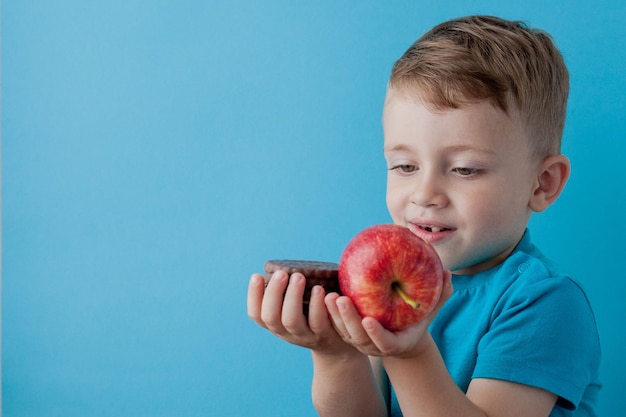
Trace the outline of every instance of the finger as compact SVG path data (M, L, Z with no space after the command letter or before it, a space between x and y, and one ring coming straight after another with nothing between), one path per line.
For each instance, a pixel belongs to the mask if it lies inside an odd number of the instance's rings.
M295 335L301 335L309 333L306 324L306 320L303 311L303 297L305 289L306 281L305 277L300 273L295 273L291 275L285 294L281 317L281 321L284 327L291 333Z
M365 317L362 321L362 325L368 336L381 355L388 355L393 354L395 350L395 346L394 342L395 338L394 334L382 326L379 321L371 317Z
M340 297L339 294L332 292L325 296L324 300L330 319L332 325L336 331L344 340L349 341L349 335L343 322L342 317L337 306L337 299Z
M452 282L452 275L451 271L447 270L446 269L444 276L444 285L442 295L443 300L444 298L444 302L448 300L453 293L454 290Z
M329 313L324 302L325 294L324 288L320 285L315 285L311 291L311 297L309 303L308 323L310 328L313 333L320 334L330 329L331 325L329 317Z
M272 332L279 334L284 332L281 320L283 302L286 288L288 283L288 277L286 272L282 271L277 271L272 276L265 290L261 310L261 319Z
M437 304L433 310L429 315L433 317L436 316L441 308L450 297L453 293L453 286L451 280L452 273L448 270L444 270L444 281L440 298Z
M261 309L265 287L265 282L262 276L258 274L253 274L250 279L248 288L247 303L247 308L248 316L258 324L263 327L266 327L261 318Z
M372 344L369 336L363 327L362 322L363 319L356 309L350 298L344 296L338 298L336 303L342 318L342 320L353 344L363 347L365 347Z

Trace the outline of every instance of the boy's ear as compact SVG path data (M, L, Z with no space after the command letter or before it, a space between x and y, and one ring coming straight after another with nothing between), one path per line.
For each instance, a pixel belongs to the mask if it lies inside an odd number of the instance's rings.
M570 171L570 163L567 157L563 155L554 155L548 157L541 163L535 187L528 206L535 212L540 212L544 210L554 202L560 195L569 177Z

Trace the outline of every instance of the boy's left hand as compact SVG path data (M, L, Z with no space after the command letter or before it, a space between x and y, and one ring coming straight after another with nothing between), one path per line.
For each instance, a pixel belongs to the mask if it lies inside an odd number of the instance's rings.
M430 324L442 306L452 294L451 273L446 270L444 277L444 285L440 299L433 311L420 322L403 330L392 332L386 329L374 318L360 316L350 298L333 293L326 295L325 302L333 324L338 334L347 342L363 353L372 356L390 356L405 357L418 355L424 347L424 336L427 332Z

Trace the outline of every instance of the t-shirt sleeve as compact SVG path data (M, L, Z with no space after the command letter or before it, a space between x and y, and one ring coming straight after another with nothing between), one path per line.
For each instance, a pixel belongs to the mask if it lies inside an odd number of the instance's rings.
M566 277L560 276L525 282L511 287L494 309L490 327L479 343L477 362L472 378L489 378L505 380L541 388L558 395L560 406L572 409L577 407L587 386L595 379L600 357L600 346L594 316L585 294L576 282Z

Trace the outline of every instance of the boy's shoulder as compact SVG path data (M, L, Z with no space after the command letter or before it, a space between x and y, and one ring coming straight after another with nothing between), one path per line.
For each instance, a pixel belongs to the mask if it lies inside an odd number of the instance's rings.
M581 286L563 267L544 255L542 251L532 242L530 233L527 229L522 238L515 249L503 264L502 269L509 271L513 268L517 271L517 278L521 278L529 284L533 282L548 279L562 279L574 282L577 286Z
M495 273L498 277L492 277L492 283L496 285L499 280L503 285L501 289L503 295L507 294L509 299L529 299L547 297L555 301L560 300L564 303L571 303L574 299L578 299L581 305L591 306L584 288L578 280L573 277L560 266L545 256L531 241L529 232L527 230L524 236L514 251L505 261Z
M513 252L500 264L489 270L481 272L475 275L453 277L453 284L457 295L470 297L478 293L484 302L501 305L505 302L515 303L523 299L527 300L542 297L549 293L554 297L567 302L573 298L584 300L584 304L588 303L585 291L581 284L563 269L548 258L532 243L530 234L527 230Z

